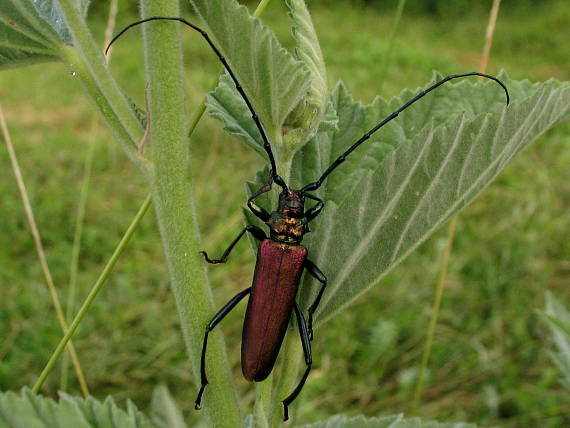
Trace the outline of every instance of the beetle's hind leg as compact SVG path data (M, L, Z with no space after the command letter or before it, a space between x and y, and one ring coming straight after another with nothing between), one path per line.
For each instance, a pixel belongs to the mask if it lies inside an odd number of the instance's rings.
M317 279L322 285L314 302L309 308L308 313L308 332L310 340L313 340L313 331L312 327L313 321L313 315L317 308L320 302L324 292L327 285L327 279L323 272L317 267L314 263L307 259L305 262L305 267L310 275Z
M201 251L207 263L214 264L225 263L229 255L234 247L243 236L247 232L251 233L255 238L261 241L267 238L262 229L256 226L252 225L248 225L241 231L239 235L235 238L224 252L220 259L210 259L206 251Z
M201 386L195 402L195 409L200 410L202 396L208 381L206 374L205 361L208 337L209 332L213 330L216 326L243 298L251 293L251 286L236 295L217 312L207 326L206 326L201 355Z
M288 420L288 406L294 401L301 391L306 381L312 366L312 361L310 340L305 320L301 310L297 302L294 302L294 308L302 344L305 361L307 368L300 382L291 394L283 400L284 412L284 421Z

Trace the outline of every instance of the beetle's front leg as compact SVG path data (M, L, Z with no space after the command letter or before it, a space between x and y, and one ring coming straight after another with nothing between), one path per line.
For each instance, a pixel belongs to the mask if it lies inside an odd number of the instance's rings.
M309 307L308 314L309 314L308 321L308 329L310 340L313 340L313 331L312 329L313 315L319 304L325 290L327 283L327 279L323 272L317 267L314 263L307 259L305 262L305 267L308 273L318 280L322 285L316 298L312 305Z
M316 196L305 193L304 196L317 202L317 203L308 210L305 212L305 216L307 223L311 221L318 215L319 215L322 210L324 206L324 201Z
M272 181L270 183L264 186L257 191L250 197L248 198L247 205L254 215L255 215L259 218L264 222L268 222L270 215L264 208L259 206L252 201L256 198L262 194L267 192L271 190L272 186Z
M252 225L246 226L228 247L224 252L220 259L210 259L205 251L201 251L206 261L207 262L213 264L225 263L229 255L234 247L237 243L243 236L247 232L251 233L255 238L261 241L267 238L262 229L256 226Z

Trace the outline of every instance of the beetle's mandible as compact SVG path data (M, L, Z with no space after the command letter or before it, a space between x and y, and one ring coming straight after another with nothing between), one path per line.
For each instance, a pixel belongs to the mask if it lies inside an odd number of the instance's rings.
M201 385L195 404L196 409L200 408L202 397L208 382L206 371L206 355L208 335L225 316L246 296L250 295L243 328L241 357L243 377L251 381L262 381L271 373L292 314L295 314L303 348L306 369L296 388L283 400L284 420L288 420L288 407L302 390L312 366L311 345L313 316L326 289L327 279L318 267L307 258L308 250L301 245L304 234L309 231L309 224L323 209L324 201L310 193L318 189L330 173L343 163L347 156L383 126L398 116L401 112L433 90L453 79L469 76L480 76L497 82L505 92L507 106L509 102L508 90L502 82L493 76L476 72L447 76L412 98L357 140L326 169L317 181L307 184L299 190L291 189L277 172L275 161L267 135L247 96L226 60L205 31L183 18L155 16L132 23L119 32L108 45L107 50L126 30L145 22L163 20L180 22L200 33L223 64L248 108L259 132L270 163L270 182L248 198L248 208L269 227L269 237L258 227L251 225L246 226L224 252L220 259L210 259L206 252L202 252L206 261L212 264L225 263L234 247L247 231L260 242L252 286L235 295L221 310L217 312L206 326L201 355ZM308 323L295 299L302 274L305 270L322 284L315 299L308 310ZM277 209L270 213L253 202L258 196L271 190L273 183L281 187ZM305 209L306 198L314 202L310 208Z

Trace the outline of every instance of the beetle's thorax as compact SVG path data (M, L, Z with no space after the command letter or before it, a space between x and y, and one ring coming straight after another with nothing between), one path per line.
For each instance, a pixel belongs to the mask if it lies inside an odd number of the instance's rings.
M302 240L304 234L308 232L308 227L304 212L305 197L299 192L294 190L288 189L280 193L278 209L272 212L270 218L267 223L270 228L270 234L272 238L278 241L289 244L299 244Z

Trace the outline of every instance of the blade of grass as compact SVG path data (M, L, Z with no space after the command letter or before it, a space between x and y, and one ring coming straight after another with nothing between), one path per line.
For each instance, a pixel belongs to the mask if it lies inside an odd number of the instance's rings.
M38 229L20 168L7 126L2 108L0 104L0 125L8 151L11 163L17 183L23 202L24 208L31 231L34 240L39 261L45 278L61 329L66 334L68 329L60 302L47 261L43 247L40 234ZM78 379L83 396L89 396L89 391L74 347L72 342L70 342L68 348Z
M253 16L258 17L262 14L270 2L272 0L261 0L253 13Z
M486 30L485 43L480 64L479 68L479 72L484 73L486 72L491 51L494 33L496 26L500 4L501 0L494 0L492 6L491 10L488 24ZM479 80L483 80L480 77Z
M438 320L447 272L448 266L453 244L457 221L457 215L451 219L448 231L448 235L447 244L441 261L440 270L432 312L428 327L428 331L423 351L419 376L414 393L414 397L412 407L412 414L415 414L420 403L424 385L427 368L432 347L435 328Z
M84 171L80 193L75 226L73 243L70 266L70 273L66 309L66 319L67 323L71 322L75 308L75 303L77 292L77 285L78 265L81 246L81 241L88 194L95 148L95 133L97 125L97 119L93 118L91 125L90 136L84 164ZM68 378L69 360L67 354L64 354L61 366L60 390L66 391L68 386Z
M70 267L70 274L66 310L66 320L68 324L71 320L75 309L75 303L77 291L77 283L78 265L81 246L81 240L90 181L93 161L95 150L95 134L98 122L98 118L96 116L92 119L89 136L89 142L84 164L84 171L80 193L76 219ZM107 46L111 39L114 30L118 8L118 0L111 0L105 32L105 40L103 45L103 49ZM62 359L61 370L60 388L63 392L67 390L68 382L69 362L68 355L64 354ZM107 55L107 62L110 62L112 51L109 51Z
M104 39L103 50L107 47L110 42L112 38L116 23L116 18L118 11L118 0L111 0L109 7L109 11L105 30L104 35ZM113 48L111 47L107 53L106 57L108 64L111 58Z
M450 221L448 228L447 243L444 255L441 260L440 271L432 313L429 324L427 336L423 352L419 376L414 393L414 397L412 407L412 414L415 414L421 402L421 397L423 392L424 382L432 346L434 333L440 310L449 261L454 240L458 220L458 216L454 216ZM479 73L485 73L488 63L489 58L500 5L500 0L494 0L491 10L486 32L485 43L479 69ZM483 80L480 76L479 80Z
M395 43L395 36L401 20L405 6L407 0L399 0L398 3L395 20L390 33L387 53L384 61L384 65L380 73L379 80L379 93L381 93L383 85L389 70L392 56L393 50Z
M133 235L138 226L151 205L151 198L149 194L146 198L106 265L78 312L66 333L55 349L32 390L35 394L38 392L53 369L58 359L66 345L69 341L89 309L95 298L102 288Z

